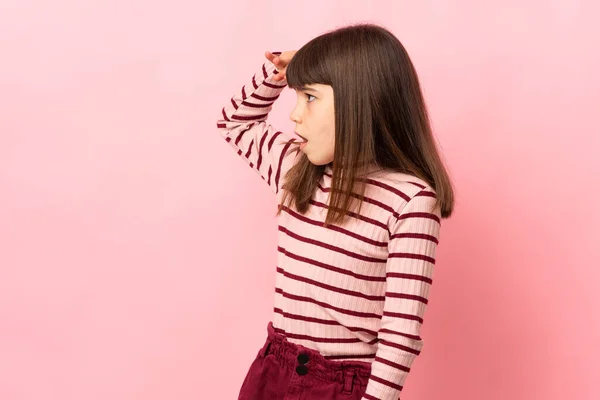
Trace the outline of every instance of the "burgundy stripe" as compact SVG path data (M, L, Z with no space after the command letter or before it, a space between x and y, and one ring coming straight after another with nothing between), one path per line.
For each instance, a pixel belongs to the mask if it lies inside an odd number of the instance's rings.
M237 111L238 107L238 106L235 102L233 98L231 98L231 101L233 106Z
M285 336L286 332L284 329L278 328L274 326L273 327L274 331L277 333L284 334Z
M371 379L375 381L383 384L391 388L401 391L403 387L402 386L386 380L378 377L372 374L371 374L369 379Z
M383 358L376 356L374 362L379 362L383 364L385 364L399 370L401 370L405 372L410 372L410 368L407 367L401 364L393 362Z
M312 244L330 250L346 255L353 258L369 262L378 263L386 263L388 259L384 258L378 258L365 256L361 254L355 253L344 249L340 247L335 246L299 235L292 232L288 229L280 225L278 230L287 233L291 237L299 241Z
M353 212L349 212L348 215L366 222L377 226L382 228L383 229L387 229L387 227L386 223L378 221L374 219ZM310 199L309 203L316 206L324 208L329 209L329 206L327 204Z
M432 284L432 279L425 276L412 274L400 273L388 272L386 275L387 278L399 278L417 280Z
M305 335L291 333L279 328L273 328L277 331L284 334L288 337L296 338L300 339L311 340L317 342L342 343L359 343L363 342L364 343L361 339L357 338L338 339L322 338ZM372 345L376 344L379 340L376 338L366 344ZM349 356L340 356L346 358Z
M434 236L425 234L415 233L398 233L391 236L390 235L390 240L404 238L409 238L422 239L426 240L431 241L437 244L439 243L438 239Z
M366 354L362 355L339 355L325 356L323 357L329 360L335 360L356 359L361 359L374 358L376 354Z
M257 163L257 169L259 169L259 171L262 164L263 146L266 139L268 135L268 131L265 131L262 137L261 138L259 145L259 155Z
M424 218L431 219L439 223L440 223L440 218L435 215L430 213L424 212L411 212L413 213L408 213L400 215L395 215L397 219L418 218Z
M401 253L391 252L393 253L389 253L388 258L394 258L413 259L422 260L430 263L435 264L435 259L426 255L409 253Z
M262 84L270 88L277 89L282 89L286 87L288 85L277 85L269 83L270 82L263 81L263 83Z
M271 184L272 167L270 164L269 166L268 173L268 177L267 182L270 187Z
M279 246L278 250L287 256L287 257L313 265L332 271L351 276L361 280L379 282L385 282L386 278L377 276L362 275L337 267L332 266L306 257L299 256L290 252Z
M419 355L420 351L409 347L385 340L382 339L380 342L380 345L385 345L391 347L397 348L398 349L412 354Z
M364 201L378 206L383 209L390 212L394 212L393 208L379 201L378 201L366 196L364 196ZM318 184L319 189L324 192L326 193L331 192L331 188L326 188L321 185L321 184ZM355 193L351 192L350 196L358 199L361 197Z
M247 97L245 91L245 87L246 86L242 87L242 98L244 101Z
M315 342L326 343L359 343L362 341L357 338L327 338L315 337L307 335L291 333L289 332L285 332L286 337L291 338L307 340Z
M258 84L257 84L255 79L255 75L253 75L252 79L252 83L255 90L256 89L258 88Z
M272 136L268 144L268 150L270 153L273 144L275 140L278 136L282 134L282 132L278 131Z
M253 123L251 123L243 130L238 134L234 143L237 146L241 140L244 134L250 130L255 124Z
M241 116L236 115L232 115L231 118L234 120L245 121L256 120L260 120L268 116L268 113L264 113L266 114L257 115Z
M429 191L425 191L423 190L415 195L415 197L419 196L430 197L436 198L437 197L435 193Z
M426 186L416 182L410 181L407 182L411 184L412 184L422 189L424 189Z
M226 123L217 123L217 128L225 128L227 127Z
M319 301L309 297L295 295L285 292L281 288L276 288L276 293L279 293L283 296L290 299L303 302L312 303L321 306L321 307L330 309L341 313L358 317L367 318L381 319L380 315L373 313L357 312L359 311L349 310L334 306L324 302Z
M386 311L383 311L383 316L387 317L391 317L417 321L422 324L424 320L420 317L415 315L402 313L398 313Z
M222 112L223 116L225 120L229 122L231 121L228 117L226 113L224 108L223 107Z
M276 272L279 272L288 278L297 281L306 283L329 290L339 293L361 298L373 301L385 301L385 296L379 296L369 295L359 292L341 288L310 279L306 278L293 274L286 271L282 268L278 267Z
M262 70L264 77L265 80L268 76L268 74L265 67L265 63L264 65L263 63Z
M313 220L306 217L292 210L286 206L282 206L282 210L286 211L291 215L300 220L309 224L321 227L339 232L359 240L366 243L379 247L388 247L388 243L384 242L376 241L371 239L354 233L350 231L334 225L329 225L325 227L323 222Z
M384 328L383 328L379 330L379 333L387 333L401 336L410 339L418 341L421 341L422 339L421 337L417 335L413 335L399 332Z
M398 189L384 183L371 179L366 179L366 182L372 185L380 187L385 189L399 196L405 200L405 201L409 201L410 197Z
M428 299L425 298L421 296L414 295L402 293L386 292L384 297L399 298L413 300L421 302L425 304L428 304Z
M275 179L275 183L276 193L278 190L281 171L284 157L285 157L289 148L293 142L293 139L290 139L284 147L280 155L279 163L278 164Z
M245 155L243 156L247 159L249 159L254 143L254 139L252 139L248 147L248 149Z
M252 92L251 97L264 101L266 101L273 102L281 96L277 95L272 97L266 97L259 95L255 93L253 93Z
M273 105L274 102L272 102L265 104L257 104L249 102L246 100L244 100L241 104L248 107L255 108L266 108Z
M302 321L325 325L339 326L347 329L352 332L364 332L372 336L377 336L377 332L360 327L348 327L343 325L337 321L333 320L326 320L318 318L299 315L286 312L278 308L274 308L274 312L278 313L285 317L289 319Z

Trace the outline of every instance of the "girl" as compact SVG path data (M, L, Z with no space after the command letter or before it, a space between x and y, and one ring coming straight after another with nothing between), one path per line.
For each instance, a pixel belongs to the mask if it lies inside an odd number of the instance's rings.
M270 187L278 199L278 249L273 319L267 325L267 338L250 367L239 393L239 399L315 399L398 399L413 362L423 347L420 331L430 289L441 220L451 215L454 200L452 185L435 145L417 75L405 48L389 30L373 24L357 24L336 29L313 39L297 51L264 54L268 61L224 107L217 125L222 136ZM287 85L296 92L297 102L290 115L297 137L286 135L265 122L273 104Z

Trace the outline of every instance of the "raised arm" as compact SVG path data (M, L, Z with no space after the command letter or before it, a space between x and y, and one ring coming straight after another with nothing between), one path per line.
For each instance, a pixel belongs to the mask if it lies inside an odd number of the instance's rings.
M266 61L261 67L231 100L225 104L221 111L221 115L217 122L217 128L224 138L248 164L252 168L257 172L270 187L274 193L278 193L282 185L282 179L287 171L293 164L297 153L293 144L297 140L272 127L266 120L274 102L286 86L286 81L282 78L277 79L278 72L276 67L271 61Z

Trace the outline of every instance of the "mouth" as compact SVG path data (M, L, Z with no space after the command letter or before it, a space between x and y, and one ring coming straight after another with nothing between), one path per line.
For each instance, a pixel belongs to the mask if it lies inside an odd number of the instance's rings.
M296 132L294 132L298 137L302 139L302 141L297 142L299 143L306 143L308 140L301 135Z

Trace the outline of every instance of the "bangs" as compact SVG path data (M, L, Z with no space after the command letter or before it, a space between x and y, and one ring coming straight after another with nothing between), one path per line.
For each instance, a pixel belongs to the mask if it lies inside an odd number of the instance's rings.
M293 57L286 69L286 78L289 88L294 89L299 89L305 85L314 84L331 84L331 75L328 66L330 63L330 57L325 56L328 52L324 50L322 45L314 40L301 48Z

